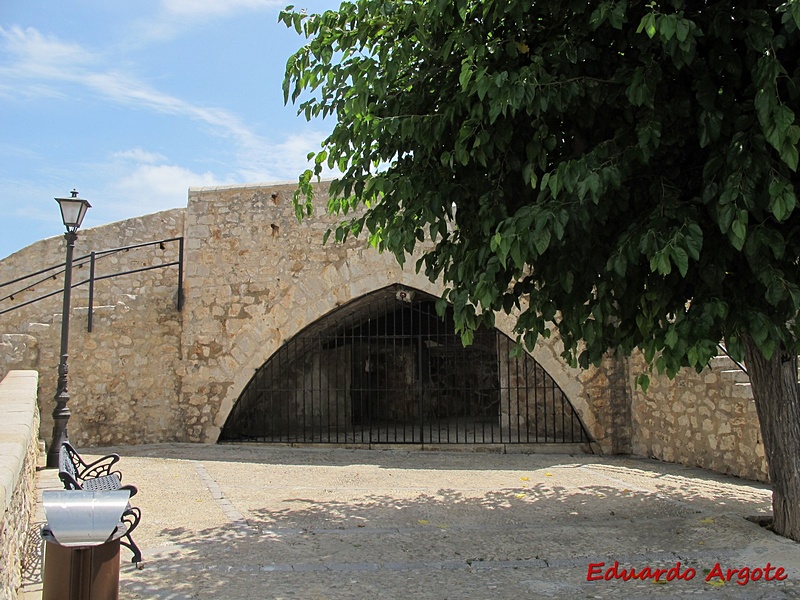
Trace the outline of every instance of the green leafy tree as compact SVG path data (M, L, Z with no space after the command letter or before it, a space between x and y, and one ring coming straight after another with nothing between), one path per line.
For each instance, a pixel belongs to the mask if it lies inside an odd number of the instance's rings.
M495 312L517 310L516 330L528 348L555 329L563 340L565 360L587 368L611 349L626 356L638 347L655 370L673 377L683 366L703 370L723 342L734 357L744 358L750 374L773 486L774 530L800 541L800 400L798 396L797 357L800 344L800 216L797 211L800 74L800 0L685 1L681 0L526 1L476 0L356 0L319 16L286 9L280 19L307 37L307 44L288 61L283 91L307 118L334 116L336 125L300 181L299 212L309 211L313 198L312 180L326 164L341 171L330 187L329 211L349 214L335 232L337 241L366 231L376 248L394 253L400 263L425 239L433 242L416 265L432 279L443 279L464 341L480 323L493 324ZM646 390L645 373L637 379Z

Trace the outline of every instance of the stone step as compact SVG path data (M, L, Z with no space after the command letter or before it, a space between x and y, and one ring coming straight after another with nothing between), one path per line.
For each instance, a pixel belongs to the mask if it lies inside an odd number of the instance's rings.
M736 382L732 388L732 394L734 397L745 398L753 398L752 387L749 381L747 382Z
M745 384L750 385L750 380L748 374L738 368L728 369L720 371L721 374L725 379L732 380L737 384Z
M137 300L137 295L127 294L122 294L116 304L112 305L94 305L93 310L93 317L95 319L104 315L110 315L118 311L126 311L130 309L130 304ZM84 320L88 318L89 306L72 306L71 308L71 318ZM60 326L62 319L62 313L56 313L51 316L49 324Z
M726 355L719 355L714 357L710 360L709 365L712 369L717 370L739 370L738 365L731 358Z

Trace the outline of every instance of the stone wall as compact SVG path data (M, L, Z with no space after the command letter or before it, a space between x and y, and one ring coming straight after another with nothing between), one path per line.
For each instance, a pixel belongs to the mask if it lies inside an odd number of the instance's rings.
M634 427L632 450L635 454L672 462L705 468L718 472L756 480L767 481L766 459L754 402L747 377L728 358L716 358L710 367L699 374L693 370L683 369L674 380L652 374L650 386L645 394L639 388L633 392L631 405ZM646 372L643 357L635 354L630 360L631 390L636 373Z
M38 461L38 414L36 395L38 377L36 371L16 370L7 374L0 383L0 462L0 547L2 561L0 568L0 598L11 600L17 598L21 585L21 565L29 531L28 527L36 502L36 469Z
M184 439L177 404L179 394L181 314L177 310L177 267L171 266L97 281L94 291L93 332L88 334L88 284L73 288L70 328L69 379L71 419L69 423L70 440L80 446L114 443L138 443ZM40 374L41 438L50 440L60 347L62 294L52 297L0 316L0 377L11 369L36 368ZM177 209L79 231L75 258L94 252L182 236L185 210ZM34 244L0 261L0 281L4 282L64 261L65 249L63 235ZM96 261L96 277L177 261L179 244L172 242L161 246L139 248L108 255ZM63 275L55 271L42 275L33 289L20 290L27 282L6 287L0 297L15 291L13 300L0 301L0 309L63 289ZM87 280L90 265L76 261L73 284Z

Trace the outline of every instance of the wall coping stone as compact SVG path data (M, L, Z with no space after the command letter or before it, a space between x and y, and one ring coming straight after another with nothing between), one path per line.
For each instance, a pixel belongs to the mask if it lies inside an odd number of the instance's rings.
M34 370L13 370L0 383L0 414L4 415L0 423L0 515L4 515L11 502L12 494L19 484L31 438L37 436L36 421L38 378L38 372Z

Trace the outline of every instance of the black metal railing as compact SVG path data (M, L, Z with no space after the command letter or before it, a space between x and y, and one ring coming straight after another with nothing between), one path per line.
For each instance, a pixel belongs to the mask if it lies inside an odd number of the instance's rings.
M89 278L71 284L72 289L88 284L88 323L87 328L90 333L93 328L93 315L95 283L99 281L142 272L177 266L177 311L183 310L183 273L184 237L174 237L95 252L74 259L72 268L79 269L89 264ZM178 242L178 256L176 260L158 264L106 274L96 275L96 269L98 262L120 253L142 248L157 246L162 250L166 250L166 245ZM23 294L33 291L42 284L56 279L65 272L65 262L49 267L0 284L0 290L18 284L24 284L10 292L0 292L6 294L0 298L0 303L13 302ZM0 308L0 315L10 312L63 293L63 288L55 290L10 306Z
M728 358L742 371L746 374L749 374L744 364L741 363L737 360L729 353L724 345L718 342L717 346L727 358Z

